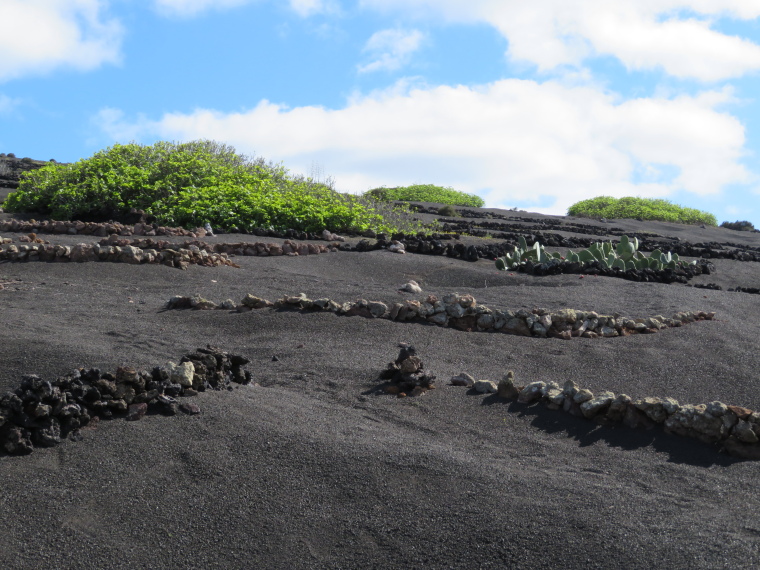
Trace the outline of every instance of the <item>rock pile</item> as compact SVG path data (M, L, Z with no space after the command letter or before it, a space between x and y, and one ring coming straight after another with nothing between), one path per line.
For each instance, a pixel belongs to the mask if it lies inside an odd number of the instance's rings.
M13 219L0 221L0 231L9 232L48 234L88 235L103 237L114 235L125 237L134 236L154 237L159 236L173 236L199 238L215 235L210 225L189 229L178 227L162 226L156 223L150 223L146 221L146 217L142 211L135 210L126 217L132 217L135 223L124 223L117 221L102 222L88 221L48 220L25 220ZM326 230L318 234L314 234L293 230L280 231L265 229L256 229L249 232L255 235L291 239L305 240L309 239L333 242L344 242L346 238ZM230 233L240 233L234 230ZM223 233L219 229L216 233Z
M411 396L418 396L427 391L435 388L434 381L436 377L430 372L425 370L422 361L416 354L416 349L408 343L401 343L399 355L393 363L389 363L386 369L381 373L380 378L392 382L385 390L387 394L395 394L400 397Z
M12 219L10 220L0 221L0 231L10 232L49 234L86 235L105 237L110 235L129 236L180 236L198 238L208 235L206 229L200 227L190 230L179 227L170 227L140 222L133 224L125 224L117 221L107 222L93 222L58 220L24 220Z
M627 336L633 334L655 333L664 328L677 327L700 320L713 320L715 312L691 311L678 312L671 317L659 315L642 318L628 318L617 313L613 315L602 315L594 311L583 311L566 308L553 311L543 308L510 310L506 309L492 309L478 304L472 295L447 294L440 299L430 294L424 301L408 300L388 305L379 301L360 299L355 302L340 303L326 298L311 300L303 293L297 296L286 296L274 303L249 294L238 304L229 299L220 304L199 297L174 296L167 303L167 309L191 308L235 310L242 312L268 307L308 311L325 311L347 316L360 316L406 322L422 321L442 326L447 326L467 331L489 331L530 337L570 339L576 337L590 338Z
M739 292L753 294L760 294L760 288L752 287L745 287L737 286L733 288L728 288L728 292ZM716 290L720 291L723 290L722 286L718 285L714 283L710 283L706 284L696 284L692 287L703 289Z
M698 405L680 404L676 399L650 397L634 399L625 394L616 394L605 391L594 394L590 390L581 388L571 380L566 381L562 387L553 382L536 381L524 386L516 386L514 379L514 374L511 370L498 384L497 391L499 396L528 405L540 402L550 409L559 410L605 424L622 424L630 428L650 429L660 426L665 432L698 439L705 443L714 444L734 456L756 460L760 459L760 413L742 407L727 405L718 401Z
M228 256L232 255L249 256L303 256L338 251L336 245L308 244L285 240L283 244L258 242L252 243L225 243L209 244L198 240L194 240L178 243L150 238L128 239L114 233L97 244L78 244L74 246L55 245L25 236L18 240L26 243L15 246L10 238L0 238L0 260L15 261L67 261L82 262L101 261L120 262L136 264L145 263L156 263L184 269L191 264L210 266L224 265L238 267Z
M311 244L302 243L287 239L282 243L247 242L210 244L199 240L187 240L180 244L164 240L157 240L150 238L135 239L131 240L112 235L100 241L100 245L107 245L136 248L146 250L164 251L168 249L184 249L195 252L204 252L208 254L247 256L303 256L338 251L337 246L333 245Z
M95 261L118 262L133 264L160 264L181 269L185 269L192 264L210 267L224 265L238 267L226 254L212 253L196 248L168 247L160 251L152 248L143 249L129 245L92 244L82 243L74 246L32 243L19 245L11 244L0 245L0 261L89 262Z
M178 402L177 397L195 395L200 391L230 388L231 383L248 384L251 380L251 372L243 370L249 359L209 346L183 356L178 364L171 362L150 371L140 371L128 366L119 367L113 374L95 369L76 369L71 373L51 381L32 375L23 375L19 388L0 396L0 444L6 452L17 455L31 453L35 446L48 447L58 444L65 438L77 439L81 437L79 430L102 418L123 416L128 420L138 420L152 409L167 415L174 415L179 411L195 415L201 411L196 404Z

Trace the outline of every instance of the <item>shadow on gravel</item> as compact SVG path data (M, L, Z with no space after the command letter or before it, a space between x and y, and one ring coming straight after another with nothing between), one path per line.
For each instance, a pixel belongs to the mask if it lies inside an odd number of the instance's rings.
M531 425L549 433L565 433L568 437L577 440L582 448L603 441L612 447L628 450L649 447L660 453L669 454L669 462L700 467L721 466L728 466L744 461L719 452L716 447L691 439L668 434L658 428L650 430L633 429L620 425L605 426L586 419L570 415L559 410L550 410L540 405L527 405L516 402L508 402L493 394L483 399L483 405L508 405L508 411L521 417L532 418Z

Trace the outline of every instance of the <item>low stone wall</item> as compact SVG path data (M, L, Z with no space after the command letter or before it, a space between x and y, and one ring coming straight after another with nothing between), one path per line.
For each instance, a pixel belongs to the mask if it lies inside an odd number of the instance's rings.
M12 219L8 220L0 220L0 232L47 234L88 235L103 237L114 235L123 237L136 236L154 237L159 236L175 236L195 238L201 238L212 234L208 229L200 227L192 229L164 226L154 223L137 222L133 224L127 224L115 221L107 222L92 222L57 220L27 220ZM309 239L339 242L346 241L343 237L324 229L321 233L311 233L293 230L282 231L258 229L251 232L255 235L291 239L305 240ZM138 219L142 216L135 214Z
M166 415L173 415L180 411L191 415L201 413L197 404L178 402L177 397L196 395L199 391L227 388L231 383L248 384L251 380L251 373L242 369L250 360L210 346L182 356L178 365L172 362L149 371L140 371L128 366L119 367L114 374L104 373L97 369L81 369L52 381L45 380L35 375L23 375L19 388L0 396L0 444L7 453L18 455L31 453L35 447L49 447L57 444L67 437L75 440L81 438L80 428L92 426L102 418L124 417L128 420L138 420L152 409Z
M82 243L74 246L30 243L21 245L10 244L0 245L0 261L8 261L23 262L32 261L55 262L90 262L94 261L115 262L134 264L159 264L184 269L193 264L212 267L223 265L238 267L226 254L209 253L203 250L182 248L158 250L152 249L142 249L131 246L120 246Z
M151 238L146 238L130 240L112 236L105 240L101 240L101 244L116 245L122 247L130 246L145 249L150 248L160 250L180 247L185 249L205 251L210 254L215 254L246 256L305 256L338 251L338 247L334 245L328 245L309 243L303 243L291 240L286 240L282 243L260 242L217 243L211 244L197 240L189 240L179 244L163 240L155 240Z
M627 395L604 391L595 394L570 380L566 381L562 387L553 382L536 381L523 386L517 386L511 371L497 384L490 382L491 387L480 387L481 392L495 392L503 398L514 399L523 404L529 405L540 402L550 409L559 410L605 424L622 424L630 428L652 429L659 426L667 433L694 438L706 443L716 445L722 450L734 456L756 460L760 459L760 413L743 407L728 405L718 401L698 405L682 404L672 398L649 397L634 399Z
M48 243L37 238L35 233L23 238L23 243L16 245L8 238L0 238L0 261L66 261L81 262L104 261L138 264L143 263L156 263L184 269L191 264L210 266L224 265L238 267L228 255L253 256L302 256L337 251L337 247L311 243L307 244L286 239L282 244L257 242L224 243L210 244L197 240L191 240L179 243L149 238L129 239L114 234L96 244L78 244L74 246L56 245Z
M653 429L659 427L668 433L698 439L734 456L754 460L760 460L760 413L743 407L728 405L718 401L698 405L680 404L676 399L649 397L635 399L625 394L616 394L606 391L594 393L568 379L561 388L557 383L538 381L523 386L516 384L514 372L509 370L501 381L477 380L465 372L451 378L450 385L468 387L481 394L492 394L530 406L540 402L551 410L559 410L606 425L621 424L633 429ZM402 342L398 358L380 373L380 379L389 381L383 392L401 397L419 396L434 388L435 377L424 365L413 346Z
M628 318L617 313L613 315L602 315L596 312L571 309L548 310L543 308L510 310L494 309L478 304L473 296L450 293L439 299L434 295L429 295L424 301L408 300L390 305L377 301L360 300L340 303L327 298L310 300L303 294L296 296L286 296L273 303L250 294L237 303L229 299L218 304L198 296L174 296L167 303L167 309L191 308L205 310L222 309L242 312L269 307L307 311L324 311L347 316L362 316L368 318L380 318L404 322L424 322L470 331L491 331L523 336L569 339L576 337L590 338L627 336L633 334L655 333L664 328L677 327L699 320L713 320L715 312L693 311L679 312L670 317L659 315L642 318Z
M0 222L0 232L11 232L45 234L90 235L104 237L111 235L130 236L167 236L206 237L207 231L203 228L197 228L190 230L179 227L170 227L144 223L128 224L123 224L119 222L93 222L50 220L24 220L13 219Z

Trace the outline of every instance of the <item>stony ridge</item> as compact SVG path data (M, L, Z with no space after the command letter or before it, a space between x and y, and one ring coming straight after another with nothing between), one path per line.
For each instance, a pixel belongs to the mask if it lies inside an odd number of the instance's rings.
M252 378L251 373L242 369L249 359L209 346L183 356L178 364L171 362L148 371L140 371L128 366L121 366L113 374L95 369L81 368L52 381L44 380L36 375L24 375L17 389L0 396L0 445L8 454L23 455L31 453L35 447L52 447L68 437L75 440L82 438L80 429L92 426L102 418L124 417L128 420L138 420L151 410L167 415L174 415L180 411L193 415L201 412L196 404L180 404L176 397L196 395L200 391L226 389L232 384L249 384Z
M492 309L478 304L472 295L448 294L439 299L433 294L421 301L409 300L388 305L382 302L360 299L354 302L339 302L326 298L311 300L303 294L295 296L287 296L273 302L249 294L238 303L228 299L218 304L199 296L174 296L166 304L167 309L227 310L242 312L266 308L329 312L344 316L361 316L367 318L379 318L403 322L422 322L451 327L466 331L490 331L522 336L568 339L578 337L589 338L626 336L634 334L655 333L664 328L678 327L700 320L713 320L715 312L693 311L679 312L670 317L659 315L643 318L631 318L620 315L601 315L596 312L571 309L550 310L542 308L511 310Z
M451 385L467 387L480 394L491 394L529 406L540 402L551 410L559 410L606 425L620 424L633 429L648 429L661 428L667 433L698 439L734 456L754 460L760 460L760 413L743 407L728 405L718 401L698 405L682 404L670 397L663 398L649 397L634 399L626 394L617 395L608 391L594 393L569 380L561 387L555 382L534 381L524 386L516 385L514 371L508 371L500 382L477 380L466 372L451 378ZM380 375L380 379L389 381L382 391L399 397L419 396L434 388L435 375L426 369L414 347L402 342L398 356Z

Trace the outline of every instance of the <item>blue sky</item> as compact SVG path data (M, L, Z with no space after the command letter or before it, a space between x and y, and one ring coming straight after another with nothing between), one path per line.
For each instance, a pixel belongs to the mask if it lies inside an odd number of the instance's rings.
M433 183L481 195L488 205L561 214L575 201L601 195L659 197L716 214L719 221L749 220L760 226L760 1L749 0L447 0L0 0L0 151L45 160L76 161L115 143L215 139L235 146L238 151L280 162L295 173L333 178L339 191L362 192L373 187Z

